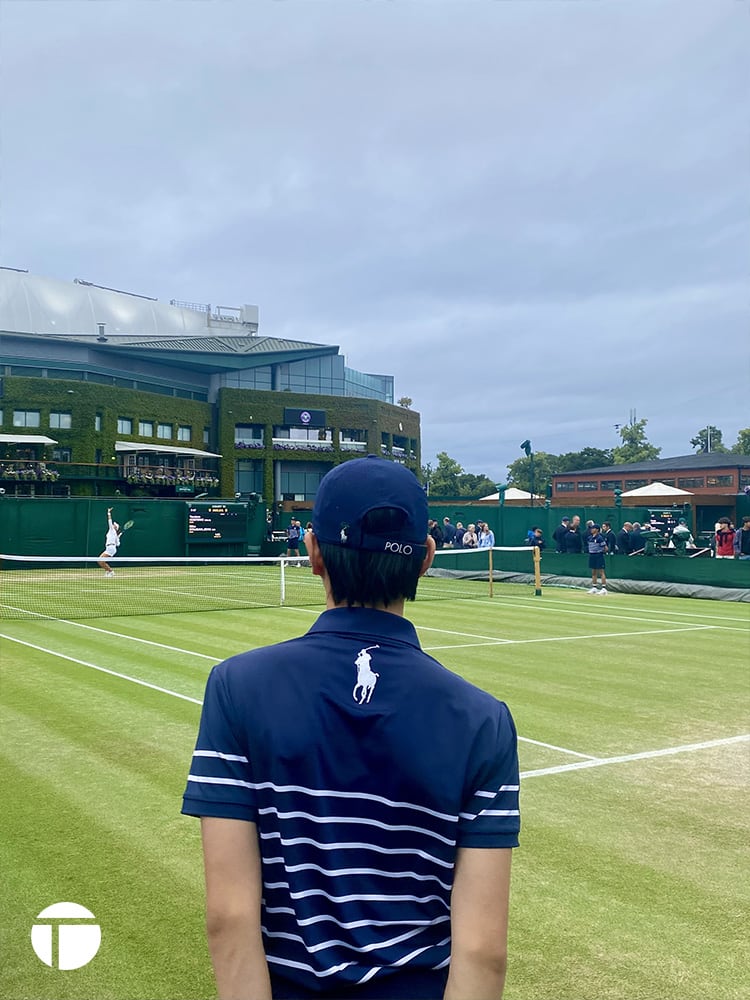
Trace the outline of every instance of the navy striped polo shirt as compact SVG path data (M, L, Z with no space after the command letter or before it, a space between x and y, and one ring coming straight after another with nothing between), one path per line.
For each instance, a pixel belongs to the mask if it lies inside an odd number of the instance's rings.
M401 995L398 984L408 978L412 997L442 995L450 959L450 898L457 847L507 848L519 845L519 776L515 725L505 704L457 676L421 650L413 624L398 615L370 609L336 608L323 613L304 637L240 654L216 666L209 676L197 742L183 804L183 814L248 820L257 824L263 873L262 927L267 960L275 981L324 995L366 983L382 997Z

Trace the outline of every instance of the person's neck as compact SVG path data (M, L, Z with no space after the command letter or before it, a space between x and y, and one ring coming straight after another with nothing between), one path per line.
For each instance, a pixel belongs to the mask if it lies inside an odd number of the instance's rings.
M364 605L356 604L351 606L345 601L336 603L330 593L327 597L326 606L327 610L337 609L360 608L381 611L394 614L400 617L404 617L404 599L391 603L386 606L382 604L368 604Z

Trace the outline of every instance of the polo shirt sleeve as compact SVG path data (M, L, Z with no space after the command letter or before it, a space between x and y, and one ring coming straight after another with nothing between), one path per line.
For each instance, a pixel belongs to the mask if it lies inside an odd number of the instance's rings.
M183 799L182 813L190 816L236 819L255 822L257 818L257 796L253 781L252 765L247 748L237 734L240 728L233 719L233 707L225 676L227 663L214 667L208 678L197 741Z
M496 703L499 711L480 727L475 743L469 787L466 792L466 799L460 814L457 837L457 847L492 848L518 847L519 842L520 820L519 797L519 770L516 729L510 712L504 703Z

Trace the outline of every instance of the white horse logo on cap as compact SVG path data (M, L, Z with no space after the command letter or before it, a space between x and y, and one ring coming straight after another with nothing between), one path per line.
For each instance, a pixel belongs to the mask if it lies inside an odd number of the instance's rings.
M374 645L360 650L355 660L355 665L357 669L357 681L353 690L353 697L360 705L370 701L379 676L377 672L372 671L370 665L373 658L368 650L379 649L379 645ZM358 688L361 694L357 697Z

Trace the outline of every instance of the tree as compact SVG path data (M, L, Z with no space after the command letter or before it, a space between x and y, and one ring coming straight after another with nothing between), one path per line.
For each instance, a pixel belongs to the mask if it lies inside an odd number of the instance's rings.
M645 429L648 420L644 418L622 426L619 432L623 443L613 449L614 464L625 464L648 461L657 459L661 453L661 449L650 444L646 438Z
M564 453L557 458L555 473L560 473L614 465L612 449L601 449L593 447L587 447L578 452Z
M429 494L435 496L468 497L480 497L495 491L495 485L491 479L484 474L473 474L465 472L459 463L443 452L437 454L438 463L435 469L428 463L422 467L422 475L423 481L429 484Z
M410 408L413 402L412 398L407 396L403 396L397 400L398 406L408 409Z
M737 442L735 444L732 449L732 453L744 455L750 455L750 427L739 430Z
M463 469L457 461L449 457L445 451L437 454L438 463L432 474L430 481L430 493L445 496L459 496L459 477L463 474Z
M533 453L534 473L534 493L544 495L546 488L552 481L552 477L557 471L558 456L552 455L541 451ZM531 485L531 457L523 456L508 465L508 484L517 488L532 492Z
M713 425L701 429L690 441L691 446L695 448L697 453L727 453L728 449L722 444L722 431Z

